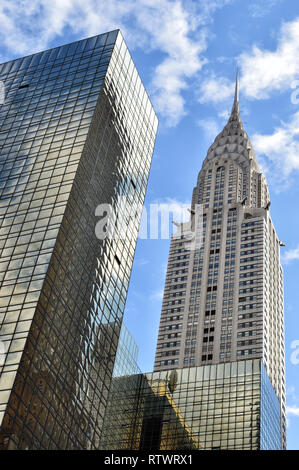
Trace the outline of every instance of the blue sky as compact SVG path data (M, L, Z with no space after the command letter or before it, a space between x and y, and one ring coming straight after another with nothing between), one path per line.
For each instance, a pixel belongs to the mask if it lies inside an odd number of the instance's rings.
M299 6L296 0L150 0L51 0L30 0L0 0L0 63L11 59L117 28L121 29L142 79L150 95L160 121L146 199L146 207L155 202L179 204L190 203L193 189L203 160L212 141L225 124L232 105L235 73L238 66L240 77L239 99L243 122L252 142L261 167L266 174L271 196L271 214L279 237L287 246L281 249L284 272L288 430L288 449L299 449L299 351L299 299L298 295L299 263L299 39ZM138 240L125 314L125 322L139 346L139 365L143 371L152 371L169 247L169 239Z

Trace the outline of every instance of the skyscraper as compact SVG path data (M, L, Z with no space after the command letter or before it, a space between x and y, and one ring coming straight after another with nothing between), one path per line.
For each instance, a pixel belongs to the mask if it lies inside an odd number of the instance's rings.
M0 80L5 84L5 101L0 108L1 220L0 237L1 249L0 334L1 348L0 409L0 445L2 449L95 449L98 445L113 369L141 214L137 214L130 223L121 226L122 237L99 237L96 227L103 212L97 208L108 206L117 217L124 206L120 202L124 197L127 205L143 205L157 128L157 118L120 32L116 30L9 62L0 65Z
M279 400L281 408L281 432L282 448L286 445L285 426L285 385L284 340L283 277L280 261L280 241L277 235L269 212L270 202L266 178L260 170L252 146L243 126L239 109L237 76L233 106L228 122L209 149L198 176L197 184L193 191L190 221L181 225L171 241L155 360L154 372L196 366L225 364L248 359L260 359L260 374L267 374Z
M113 378L105 418L100 448L106 450L124 449L131 450L148 450L152 451L167 450L177 451L186 450L278 450L282 448L280 423L281 419L280 404L261 359L247 359L231 362L182 368Z

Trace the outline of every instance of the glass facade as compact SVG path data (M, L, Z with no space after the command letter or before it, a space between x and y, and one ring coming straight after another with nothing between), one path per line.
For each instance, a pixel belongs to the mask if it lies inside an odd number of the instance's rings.
M161 377L156 373L142 374L123 377L118 377L113 379L105 418L100 449L105 450L163 450L190 449L195 450L200 448L198 441L192 432L184 418L184 414L177 405L170 390L168 381Z
M132 336L127 328L123 322L121 329L117 350L113 373L113 377L116 377L141 373L141 371L137 363L138 355L138 347Z
M101 449L168 450L193 449L216 450L251 450L280 448L280 407L277 397L273 414L273 434L265 429L268 421L272 403L268 398L270 381L260 359L251 359L223 364L192 367L170 371L162 371L113 379L101 443ZM271 385L272 400L276 396ZM260 434L260 425L263 429Z
M280 429L283 423L281 418L280 403L262 362L261 365L261 404L260 433L260 450L280 450L284 442L281 442L282 435Z
M95 229L97 223L96 208L101 204L109 204L117 212L122 196L130 204L143 204L157 127L157 119L121 34L117 30L0 65L0 78L5 84L5 102L0 108L0 181L1 185L0 268L0 340L4 346L5 359L1 365L0 390L0 449L93 449L98 447L105 408L112 375L140 219L136 217L133 224L126 225L123 238L98 240Z

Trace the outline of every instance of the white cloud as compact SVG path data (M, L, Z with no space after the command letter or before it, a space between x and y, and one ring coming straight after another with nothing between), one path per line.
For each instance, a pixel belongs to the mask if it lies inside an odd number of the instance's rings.
M199 88L199 103L206 103L211 102L215 104L226 100L229 98L233 97L234 93L235 83L224 77L213 77L208 79L203 80Z
M186 113L183 93L190 84L190 80L199 72L206 60L202 55L206 48L207 33L206 26L211 20L216 9L221 8L232 0L213 0L208 3L203 0L191 1L193 0L111 0L107 2L100 0L87 0L83 2L78 0L32 0L31 2L2 0L0 7L0 36L2 47L6 47L6 61L9 54L20 55L33 53L49 47L53 41L67 33L75 34L77 38L92 36L108 30L120 28L131 48L140 47L145 51L158 51L165 55L154 68L150 88L155 108L170 126L175 126Z
M241 91L246 97L256 99L262 99L269 98L272 92L290 90L290 98L291 100L292 87L296 79L299 75L299 17L292 21L283 23L277 36L277 45L274 51L260 48L255 43L250 51L242 53L236 60L240 73L240 80L239 87ZM199 102L204 103L210 102L216 104L225 100L233 95L234 82L224 77L216 77L214 76L203 81L199 89L200 95ZM259 4L256 3L252 11L257 15L258 8ZM269 1L267 6L270 8L273 2Z
M185 103L182 93L188 86L188 80L196 75L207 61L203 54L207 47L208 30L204 27L212 20L213 13L233 0L212 0L208 2L204 0L197 0L197 3L163 0L156 0L155 3L158 7L155 11L143 9L145 4L151 4L150 0L141 2L143 7L142 12L138 17L141 26L153 35L152 41L156 49L166 52L167 56L156 68L152 84L154 108L162 115L166 117L168 126L175 126L186 113L185 108Z
M281 258L283 263L286 264L290 262L295 260L299 260L299 245L298 247L290 250L288 250L283 254Z
M206 48L206 43L205 32L202 31L201 37L196 40L191 39L190 34L195 31L198 25L199 19L191 16L190 12L187 11L179 1L171 2L168 0L161 0L155 3L155 7L144 8L145 4L154 3L152 2L141 2L143 7L138 9L137 17L140 26L150 34L152 47L167 54L166 58L156 67L151 86L153 94L153 100L155 108L160 114L167 117L167 121L170 126L175 125L185 113L182 91L187 88L187 80L198 72L205 61L199 56Z
M288 415L299 416L299 406L298 408L295 404L295 406L287 406L286 409L286 414Z
M246 96L257 99L262 98L268 98L273 91L282 91L291 88L291 82L299 75L299 63L298 59L299 51L299 17L292 21L283 23L278 35L277 47L274 51L262 49L256 45L252 47L251 51L241 54L238 60L241 72L241 87L242 91Z
M277 45L274 51L262 49L255 44L249 52L241 54L237 60L240 71L240 82L239 87L242 94L249 98L259 99L264 98L269 98L272 92L290 90L290 102L298 104L298 92L299 80L295 80L299 75L299 17L293 21L284 23L278 33ZM272 133L266 134L255 133L251 138L253 146L272 183L276 183L274 190L278 191L289 186L290 182L289 178L292 173L299 170L299 112L294 112L286 122L281 121L279 125L275 127ZM224 102L233 95L233 82L223 77L214 77L204 80L199 90L200 94L199 101L203 103L210 102L216 104Z
M197 122L198 126L203 129L205 136L210 140L214 140L221 130L217 121L211 118L207 119L198 120Z
M249 14L254 18L260 18L268 14L271 10L280 0L259 0L249 5Z
M279 127L275 128L272 134L254 134L251 139L254 148L257 154L265 155L267 158L268 173L276 180L281 179L280 183L287 183L287 179L292 171L299 171L299 111L291 116L289 122L281 122Z

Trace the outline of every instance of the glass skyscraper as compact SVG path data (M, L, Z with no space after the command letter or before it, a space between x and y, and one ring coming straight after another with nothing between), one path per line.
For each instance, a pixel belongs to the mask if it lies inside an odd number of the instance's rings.
M97 208L107 203L114 214L121 215L123 199L129 207L143 205L157 128L157 118L120 32L116 30L19 59L0 65L0 80L5 84L5 101L0 107L1 254L0 267L0 340L3 353L0 368L0 449L98 449L108 392L111 381L140 220L139 213L130 222L122 225L122 237L98 237L96 229L101 214Z
M109 398L100 448L107 450L125 449L130 450L177 450L279 450L281 446L280 417L280 404L261 360L255 358L222 364L188 367L178 369L114 378Z

